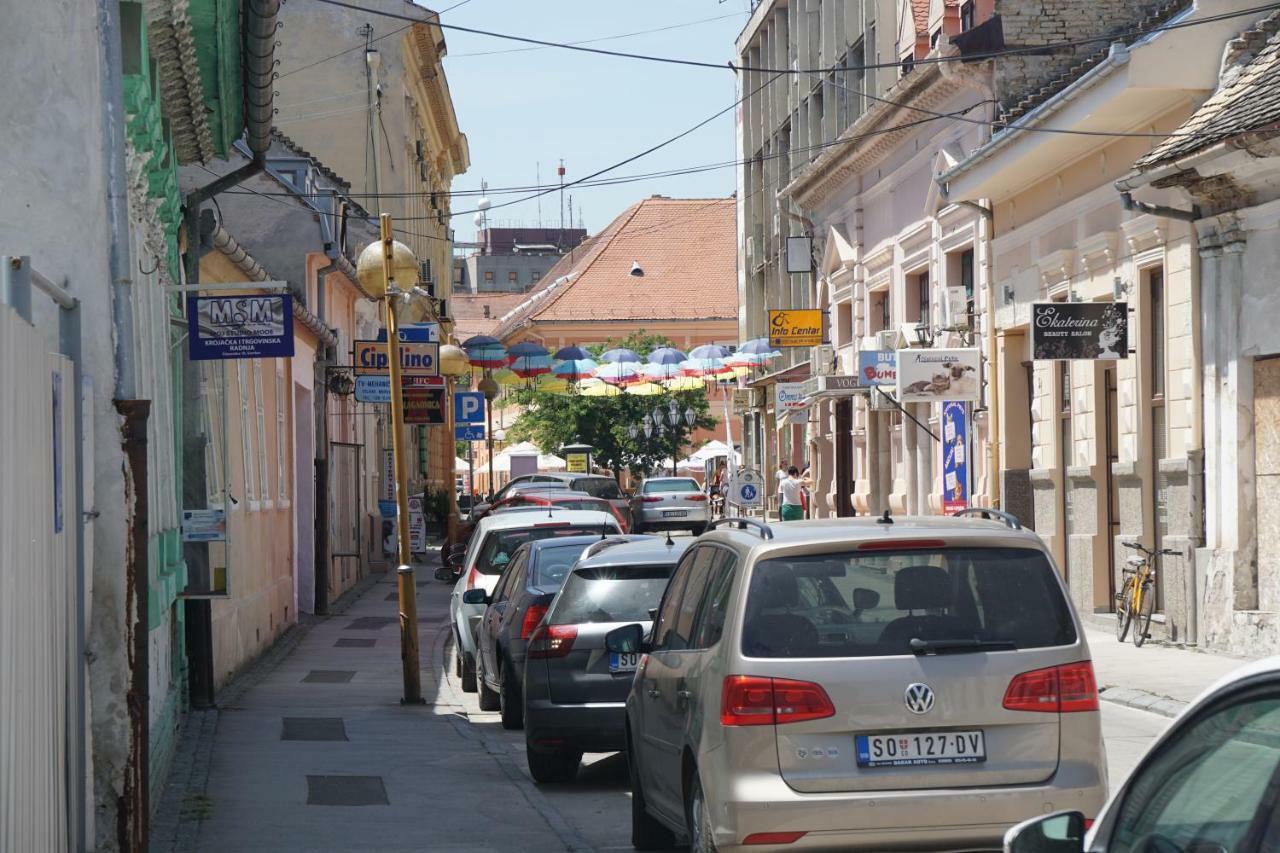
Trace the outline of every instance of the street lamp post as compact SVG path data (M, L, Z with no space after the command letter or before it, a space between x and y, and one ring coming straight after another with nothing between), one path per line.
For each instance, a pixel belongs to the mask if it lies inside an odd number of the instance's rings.
M410 249L394 240L390 214L382 214L380 220L380 240L366 248L361 254L358 275L367 291L382 297L386 318L386 333L391 405L391 429L396 481L398 565L397 572L403 678L402 704L422 704L417 622L416 589L409 534L408 485L408 463L404 427L403 397L396 303L412 289L417 277L417 260ZM396 286L397 278L409 284L405 287Z

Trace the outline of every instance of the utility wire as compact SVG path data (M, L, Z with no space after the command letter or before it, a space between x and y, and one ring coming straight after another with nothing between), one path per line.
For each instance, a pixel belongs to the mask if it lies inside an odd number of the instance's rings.
M574 46L628 38L680 29L731 18L741 18L743 13L739 12L725 15L721 15L678 24L674 24L650 29L574 41L565 43ZM488 56L542 50L551 46L531 46L498 50L448 54L448 58L453 59L467 57Z

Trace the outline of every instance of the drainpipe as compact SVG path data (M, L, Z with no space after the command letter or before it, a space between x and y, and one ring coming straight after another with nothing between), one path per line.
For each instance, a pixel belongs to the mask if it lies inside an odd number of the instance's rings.
M1187 222L1195 222L1202 218L1201 212L1198 206L1193 205L1189 211L1171 207L1143 202L1134 199L1131 192L1121 191L1122 206L1127 211L1134 211Z

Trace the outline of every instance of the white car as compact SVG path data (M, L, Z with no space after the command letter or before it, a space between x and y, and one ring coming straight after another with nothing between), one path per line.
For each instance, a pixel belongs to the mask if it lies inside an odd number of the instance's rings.
M1186 708L1149 750L1125 783L1110 799L1090 829L1085 813L1065 811L1033 818L1011 829L1004 839L1008 853L1267 853L1280 849L1280 656L1249 663L1223 678Z
M652 477L643 482L632 500L633 529L637 532L673 529L687 529L696 536L702 534L710 520L709 498L696 480L689 477Z
M617 518L611 513L580 510L562 510L555 507L540 508L535 512L515 512L492 515L481 520L473 534L463 562L461 574L451 594L450 611L455 643L455 670L465 692L476 692L476 629L483 616L486 605L463 603L463 593L474 588L482 588L488 593L492 593L500 575L517 549L526 542L560 536L578 536L588 533L598 533L603 536L622 533Z

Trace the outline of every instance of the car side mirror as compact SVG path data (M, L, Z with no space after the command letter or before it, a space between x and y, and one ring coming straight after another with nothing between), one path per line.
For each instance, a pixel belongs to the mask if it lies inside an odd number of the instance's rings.
M485 605L489 603L489 594L482 588L473 588L464 592L462 598L463 604L476 605Z
M1074 810L1036 817L1015 826L1006 833L1004 840L1004 853L1084 853L1085 815Z
M646 652L643 626L635 623L610 630L605 636L606 651L620 653L629 653Z

